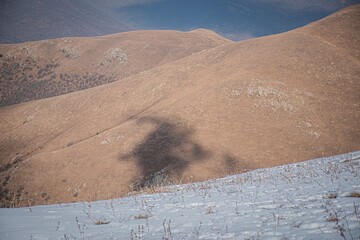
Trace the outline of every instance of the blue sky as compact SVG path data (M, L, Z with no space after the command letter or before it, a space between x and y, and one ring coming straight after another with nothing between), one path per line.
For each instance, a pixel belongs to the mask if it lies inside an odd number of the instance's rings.
M206 28L211 29L225 36L234 40L239 40L287 31L307 24L314 21L322 18L337 10L354 3L360 2L355 0L351 1L327 0L255 0L157 0L151 1L140 0L121 7L116 10L119 15L126 16L128 21L132 23L137 29L173 29L186 31L197 28Z

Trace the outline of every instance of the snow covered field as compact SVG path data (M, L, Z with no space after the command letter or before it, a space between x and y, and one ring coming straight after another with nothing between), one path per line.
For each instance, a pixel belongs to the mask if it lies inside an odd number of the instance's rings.
M146 194L104 201L54 205L12 209L0 209L0 239L163 239L353 239L360 239L360 151L352 153L266 169L262 169L205 182L168 187L164 192L152 195Z

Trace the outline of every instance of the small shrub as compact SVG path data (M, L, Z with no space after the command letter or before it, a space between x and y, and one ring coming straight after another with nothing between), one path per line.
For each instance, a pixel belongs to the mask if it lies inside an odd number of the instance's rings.
M73 48L69 47L64 47L58 50L62 53L63 53L66 58L71 59L75 59L79 57L79 55Z
M330 193L326 195L325 198L329 199L333 199L337 198L337 194L335 193Z
M100 220L95 220L94 224L97 225L105 225L110 223L110 221L108 221L105 219L98 219Z
M171 179L171 169L169 168L163 168L163 169L150 175L150 176L143 178L133 183L131 187L133 191L155 191L155 189L161 188L165 186L171 185L173 183L173 179Z
M358 198L360 198L360 192L354 192L350 193L347 197Z
M141 214L134 216L134 219L138 220L141 219L149 219L147 218L151 217L151 215L145 214Z
M206 210L205 214L206 213L207 214L211 214L215 212L214 207L213 206L209 206Z
M328 218L325 220L328 222L339 222L339 220L336 216L332 216Z
M111 63L111 62L115 62L115 61L119 63L127 63L128 61L128 57L124 51L122 49L118 48L113 48L115 49L110 49L105 55L106 60Z

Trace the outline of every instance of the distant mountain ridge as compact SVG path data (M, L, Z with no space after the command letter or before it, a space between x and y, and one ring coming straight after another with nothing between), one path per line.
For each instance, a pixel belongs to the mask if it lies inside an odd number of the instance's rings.
M65 37L97 36L133 30L172 30L187 31L198 28L207 28L235 41L283 32L302 26L319 19L343 7L359 2L359 0L349 0L345 1L335 0L309 1L299 0L295 1L281 0L255 0L251 1L237 0L221 0L215 1L199 0L195 1L187 0L178 1L172 0L60 0L1 0L0 5L0 43L17 43L29 41L51 39Z
M72 36L96 36L119 32L135 29L119 19L115 16L110 14L111 12L96 7L88 1L70 0L35 1L21 0L3 0L0 4L0 43L12 43L37 40L49 39Z

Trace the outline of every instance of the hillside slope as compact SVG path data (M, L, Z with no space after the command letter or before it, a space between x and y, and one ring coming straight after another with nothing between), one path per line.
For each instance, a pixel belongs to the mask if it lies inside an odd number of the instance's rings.
M31 100L46 98L98 86L124 78L159 65L173 61L199 51L231 42L210 31L197 30L190 32L166 31L136 31L91 38L67 38L7 45L0 45L0 100L0 106L5 106Z
M207 239L352 239L359 239L360 233L360 151L347 154L265 169L260 169L245 173L197 183L160 188L158 193L152 194L145 193L104 201L61 204L12 209L0 209L0 238L7 239L48 238L54 239L69 238L100 239Z
M360 35L360 4L339 12L309 26L282 34L236 43L227 44L200 52L103 86L61 96L0 108L0 128L3 133L0 137L2 166L3 204L37 204L102 199L123 195L132 190L138 190L152 185L176 182L196 181L261 167L267 167L297 161L358 150L360 146L359 105L360 79L359 44L339 44L345 41L356 43ZM337 31L333 35L328 32L335 27Z

